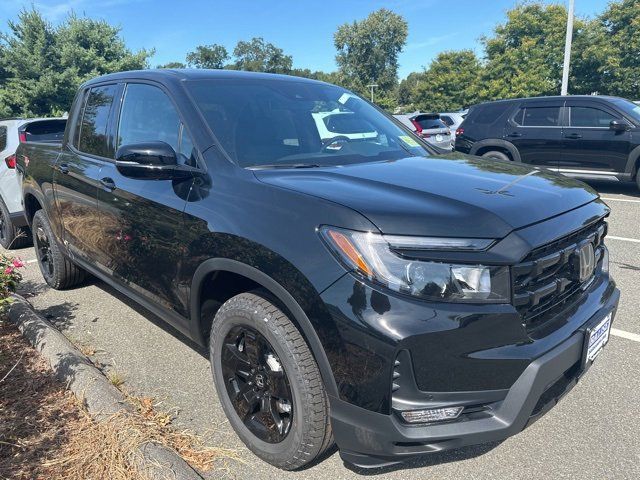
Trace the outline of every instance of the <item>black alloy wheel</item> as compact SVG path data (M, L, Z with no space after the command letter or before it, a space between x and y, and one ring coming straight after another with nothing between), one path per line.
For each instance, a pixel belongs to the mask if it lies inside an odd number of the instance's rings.
M48 276L53 276L55 267L52 253L50 240L43 227L38 226L34 236L34 241L36 248L37 258L43 273L48 274Z
M292 424L294 404L289 380L278 357L265 337L253 328L245 326L238 326L231 329L225 338L221 361L227 392L236 412L246 427L259 439L268 443L278 443L284 440L289 432Z

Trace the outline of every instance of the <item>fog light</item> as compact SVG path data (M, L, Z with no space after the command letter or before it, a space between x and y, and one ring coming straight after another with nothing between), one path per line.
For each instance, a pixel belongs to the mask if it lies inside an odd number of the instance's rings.
M427 423L455 419L461 414L463 407L449 407L445 408L406 411L400 412L404 420L410 423Z

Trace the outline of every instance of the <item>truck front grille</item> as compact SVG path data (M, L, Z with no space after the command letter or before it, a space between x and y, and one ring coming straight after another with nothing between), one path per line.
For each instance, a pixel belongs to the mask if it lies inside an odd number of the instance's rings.
M576 299L592 279L581 282L578 278L580 247L589 241L593 244L597 266L601 261L604 250L603 240L607 232L607 225L603 218L565 237L533 250L522 262L512 268L513 303L527 328L536 328L553 317L553 314Z

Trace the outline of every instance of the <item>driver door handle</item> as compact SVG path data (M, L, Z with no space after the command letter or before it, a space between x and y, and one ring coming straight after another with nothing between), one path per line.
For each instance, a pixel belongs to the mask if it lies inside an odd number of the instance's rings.
M508 137L512 138L516 138L524 136L522 135L524 134L517 132L513 132L509 134L508 133Z
M116 189L116 187L115 183L112 178L107 177L103 177L105 178L100 179L100 183L103 189L107 190L108 191L112 191Z
M572 133L572 134L565 135L565 138L570 139L578 139L582 138L582 135L576 133Z

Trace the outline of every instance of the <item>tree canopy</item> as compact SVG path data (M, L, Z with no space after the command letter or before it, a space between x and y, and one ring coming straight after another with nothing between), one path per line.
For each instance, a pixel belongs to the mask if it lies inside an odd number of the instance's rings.
M227 50L224 46L217 44L212 44L210 45L205 45L197 46L195 50L186 54L186 62L190 67L210 69L220 69L224 68L224 64L230 58Z

